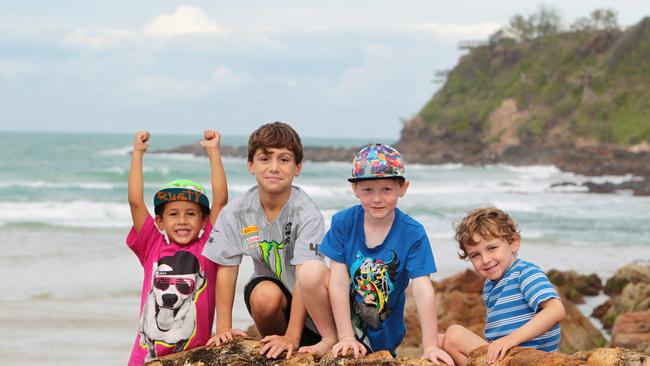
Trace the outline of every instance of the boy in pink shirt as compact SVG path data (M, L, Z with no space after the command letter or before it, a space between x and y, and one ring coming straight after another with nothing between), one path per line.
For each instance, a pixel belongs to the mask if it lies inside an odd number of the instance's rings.
M201 185L190 180L175 180L162 187L154 196L155 218L150 215L144 202L142 162L144 154L148 147L149 133L145 131L137 132L135 138L128 184L128 194L133 226L126 239L127 244L142 264L144 272L140 309L140 323L128 365L141 365L145 362L168 354L204 345L211 335L214 316L216 289L215 282L218 266L200 255L220 211L227 201L227 185L220 154L220 134L214 131L206 130L201 145L206 149L210 161L213 204L211 209L204 189Z

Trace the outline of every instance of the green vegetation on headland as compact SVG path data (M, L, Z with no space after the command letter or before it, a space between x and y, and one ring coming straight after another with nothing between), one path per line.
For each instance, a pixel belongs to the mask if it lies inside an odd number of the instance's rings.
M529 153L536 156L532 163L550 163L562 151L576 151L586 148L596 149L604 146L626 152L650 149L650 27L650 16L628 29L621 30L617 24L615 13L609 10L596 10L588 17L577 20L567 29L563 29L561 19L554 10L542 6L538 12L526 18L519 15L512 18L509 25L495 33L485 43L470 46L470 50L447 75L445 84L415 117L405 123L399 146L415 155L417 160L428 162L460 161L473 162L510 161L512 156Z

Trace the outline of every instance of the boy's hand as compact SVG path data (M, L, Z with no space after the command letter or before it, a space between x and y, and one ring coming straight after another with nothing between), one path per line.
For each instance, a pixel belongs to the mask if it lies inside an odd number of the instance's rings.
M510 349L518 345L518 343L514 342L510 336L506 336L489 343L487 353L487 359L490 364L502 359Z
M424 348L422 359L430 360L434 365L439 365L438 361L442 361L444 363L448 365L453 366L454 364L453 360L449 354L437 346L429 346Z
M133 151L140 151L145 152L149 146L148 141L150 137L150 133L147 131L137 131L135 137L133 147Z
M261 342L265 344L260 351L260 354L266 354L267 358L277 358L282 352L287 351L287 359L292 355L293 351L297 349L299 345L299 341L292 338L285 336L275 335L271 335L263 338Z
M366 349L364 345L356 340L354 337L344 337L338 340L340 341L332 347L332 354L335 359L338 355L340 350L341 356L346 356L348 351L348 350L352 350L354 354L355 359L359 358L359 356L364 357L366 354Z
M201 146L203 146L206 150L211 149L219 149L220 147L220 140L221 136L219 132L211 130L206 130L204 133L204 140L200 142Z
M209 339L206 345L214 344L218 346L233 340L237 336L247 336L247 333L239 329L230 328L226 329L218 330L216 335Z

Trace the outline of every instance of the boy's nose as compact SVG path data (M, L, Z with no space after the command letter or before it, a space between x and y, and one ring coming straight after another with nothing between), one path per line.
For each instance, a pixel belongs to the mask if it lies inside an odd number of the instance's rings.
M277 171L279 164L277 160L278 159L271 159L270 164L270 169L273 171Z

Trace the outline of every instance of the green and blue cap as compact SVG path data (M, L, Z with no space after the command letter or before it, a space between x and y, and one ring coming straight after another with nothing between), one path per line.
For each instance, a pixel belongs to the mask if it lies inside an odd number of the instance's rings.
M396 178L405 180L404 167L404 161L400 153L391 146L382 144L375 144L363 148L358 152L353 161L352 177L347 180L353 183L364 180L392 178Z
M174 201L185 201L197 203L201 206L204 212L210 212L210 207L209 200L206 194L203 186L189 179L178 179L165 184L161 189L157 191L154 197L154 209L158 215L159 207L162 208L164 204Z

